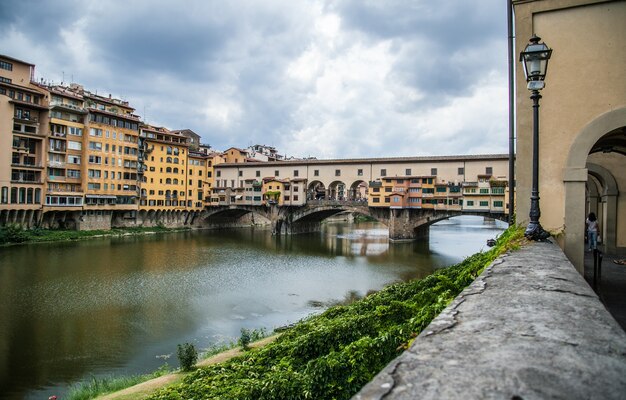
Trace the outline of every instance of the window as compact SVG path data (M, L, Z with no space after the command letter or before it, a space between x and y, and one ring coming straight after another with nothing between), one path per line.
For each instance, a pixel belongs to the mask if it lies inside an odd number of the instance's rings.
M470 206L474 206L474 201L470 200L469 199L466 203L466 205L472 207Z
M494 207L503 207L503 201L494 201L493 204Z
M431 168L431 175L437 175L437 168Z
M89 169L88 172L88 177L91 178L101 178L101 172L102 171L98 170Z
M277 177L279 176L279 170L275 170L274 176Z
M14 66L10 63L2 60L0 60L0 68L3 69L10 71L12 71L12 66Z
M101 164L102 162L102 158L99 156L90 155L89 158L89 163L94 164Z
M238 176L241 177L243 176L243 171L239 170L241 171L238 171Z
M458 170L458 175L464 175L464 169L463 167L459 167Z
M102 129L92 128L90 128L90 136L98 137L102 137Z
M299 171L298 170L294 170L293 172L293 176L296 177L300 176L299 175Z
M314 170L314 176L319 176L319 170Z
M489 189L485 188L481 188L479 191L479 193L483 194L487 194L489 193Z
M69 169L65 172L67 173L67 177L70 178L79 179L81 175L81 171L79 170L75 170Z
M387 170L385 169L381 169L380 175L382 176L380 177L383 177L387 175Z
M337 169L335 171L335 176L341 176L341 170Z
M493 173L493 168L491 167L486 167L486 175L492 175Z
M480 206L483 207L487 207L489 206L489 202L487 201L480 201Z
M94 150L101 151L102 149L102 143L98 142L94 142L90 141L89 144L89 148L90 150Z
M358 169L357 171L357 175L360 176L364 175L363 174L363 169Z
M380 198L376 197L377 198L373 198L372 201L374 203L380 203Z
M69 134L71 135L78 136L82 136L83 132L82 128L73 127L69 127Z
M258 169L256 172L256 177L260 177L260 172ZM210 178L210 175L209 176Z
M7 186L3 186L1 192L1 197L0 202L3 204L7 204L8 202L8 188Z
M409 168L405 169L405 174L406 176L410 176L412 172L413 171Z
M71 154L67 156L67 162L71 164L81 164L81 156L77 155L71 155Z
M221 171L216 171L216 177L221 177Z

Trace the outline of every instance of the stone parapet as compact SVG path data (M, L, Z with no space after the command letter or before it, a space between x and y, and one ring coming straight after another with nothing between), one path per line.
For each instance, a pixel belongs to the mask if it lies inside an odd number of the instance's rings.
M520 250L500 257L491 265L442 312L416 339L410 348L391 363L357 394L354 399L533 399L624 399L626 395L626 334L606 310L596 295L567 259L560 248L552 243L533 243Z

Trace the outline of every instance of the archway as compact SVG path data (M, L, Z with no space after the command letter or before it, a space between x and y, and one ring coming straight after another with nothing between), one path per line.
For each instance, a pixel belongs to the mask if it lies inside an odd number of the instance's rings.
M315 180L311 182L308 186L307 191L307 200L324 200L326 197L326 189L324 184L320 181Z
M329 200L334 200L341 201L346 199L347 194L346 185L341 181L333 181L329 186Z
M367 202L368 194L368 186L366 182L362 180L354 181L350 187L348 196L348 200L355 201L360 201Z
M617 243L616 239L617 227L617 198L619 193L616 180L612 173L607 169L601 166L591 163L587 163L587 167L590 178L594 183L592 186L591 192L593 193L593 186L595 186L597 199L595 203L595 211L600 222L601 236L603 239L603 246L606 252L613 253L617 250ZM588 199L587 203L591 203Z
M587 163L595 164L610 172L613 177L620 176L611 171L618 169L624 170L626 166L626 129L625 125L626 117L626 106L608 112L601 115L589 123L576 135L569 152L563 175L563 180L565 189L564 208L564 251L579 273L584 274L584 225L587 199L586 194L589 170ZM626 202L619 195L619 191L615 194L617 205L614 221L604 225L616 225L616 237L626 235ZM614 250L620 253L625 251L624 243L618 240ZM599 171L594 171L592 166L592 175L598 179Z

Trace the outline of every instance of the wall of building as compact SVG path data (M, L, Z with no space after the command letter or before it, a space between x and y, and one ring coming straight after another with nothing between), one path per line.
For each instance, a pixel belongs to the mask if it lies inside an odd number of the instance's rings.
M516 55L522 52L533 33L537 34L553 51L548 67L545 89L541 90L539 156L540 162L539 187L541 202L541 223L546 229L565 233L558 238L577 267L581 269L582 255L582 233L584 229L584 190L576 189L577 182L586 183L585 159L576 161L583 167L575 171L567 163L577 138L583 130L608 112L626 107L626 32L623 22L626 18L626 1L545 0L541 1L514 1L515 19ZM517 62L516 75L517 97L516 101L517 121L517 222L528 223L532 172L532 102L529 97L521 64ZM577 214L567 216L566 201L575 201L567 207ZM572 188L570 198L566 200L567 184ZM622 217L618 222L622 233L625 221ZM602 156L597 162L604 166L605 160Z

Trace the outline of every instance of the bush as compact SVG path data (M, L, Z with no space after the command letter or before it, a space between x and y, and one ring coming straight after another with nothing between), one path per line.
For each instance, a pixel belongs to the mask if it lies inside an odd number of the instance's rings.
M20 225L16 224L10 224L5 227L0 229L0 243L21 243L25 242L29 239L29 235L27 231L23 229Z
M238 341L238 343L244 351L249 349L249 345L252 340L252 336L251 331L245 328L241 328L241 335Z
M189 343L184 343L183 345L179 344L177 354L180 365L181 371L191 371L195 365L198 359L198 353L194 345Z

